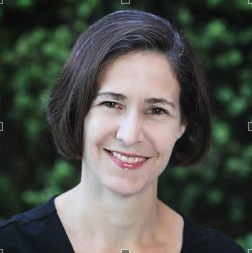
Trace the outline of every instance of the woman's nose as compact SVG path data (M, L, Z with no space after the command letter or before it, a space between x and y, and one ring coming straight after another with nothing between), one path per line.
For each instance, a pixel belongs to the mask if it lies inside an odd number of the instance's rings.
M142 141L143 139L142 122L140 116L135 113L129 113L128 115L124 115L121 120L120 119L118 130L117 128L116 138L124 143L125 146L128 146L133 145Z

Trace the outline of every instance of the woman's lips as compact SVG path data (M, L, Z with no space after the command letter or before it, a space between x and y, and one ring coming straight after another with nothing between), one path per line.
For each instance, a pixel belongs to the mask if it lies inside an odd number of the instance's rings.
M125 153L116 152L116 151L105 150L113 162L121 168L127 170L135 170L141 167L148 159L149 158L137 156L125 156Z

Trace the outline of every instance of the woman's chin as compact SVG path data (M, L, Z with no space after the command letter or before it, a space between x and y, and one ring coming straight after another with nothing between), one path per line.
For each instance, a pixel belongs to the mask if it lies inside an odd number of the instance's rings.
M118 180L115 182L109 182L109 184L106 184L109 189L113 192L117 194L122 195L129 196L134 195L138 193L144 188L144 184L140 182L129 182L129 180Z

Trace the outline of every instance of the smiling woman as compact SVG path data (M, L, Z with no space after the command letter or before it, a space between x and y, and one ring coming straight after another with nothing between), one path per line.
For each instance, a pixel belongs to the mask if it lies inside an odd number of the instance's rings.
M157 194L158 180L165 168L180 165L187 166L201 162L208 150L211 136L210 104L202 70L188 42L169 21L149 13L138 11L118 11L110 14L97 21L78 39L58 81L53 89L48 102L47 113L58 152L67 158L82 160L82 173L80 183L69 191L53 198L43 205L25 213L17 215L0 225L0 247L6 252L71 252L118 253L124 248L130 249L132 253L203 253L222 252L240 253L244 252L236 243L226 236L214 230L203 228L193 223L158 199Z
M85 175L93 168L93 174L96 174L95 178L100 180L102 186L107 186L113 191L119 193L135 193L156 182L158 177L166 167L169 161L175 142L181 137L184 132L187 124L181 119L179 101L180 88L171 68L164 55L160 53L148 51L134 51L121 56L115 60L110 62L106 69L102 71L98 77L98 92L85 119L84 125L83 174L83 180L89 176ZM119 169L119 168L133 171L125 173ZM101 122L109 122L108 124L104 124L101 130Z

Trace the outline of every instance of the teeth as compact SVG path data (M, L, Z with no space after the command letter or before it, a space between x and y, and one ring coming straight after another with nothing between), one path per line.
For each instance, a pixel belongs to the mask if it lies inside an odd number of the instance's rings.
M127 157L116 152L112 152L113 156L120 160L124 162L132 163L136 163L142 161L146 160L144 159L146 158L136 157Z

